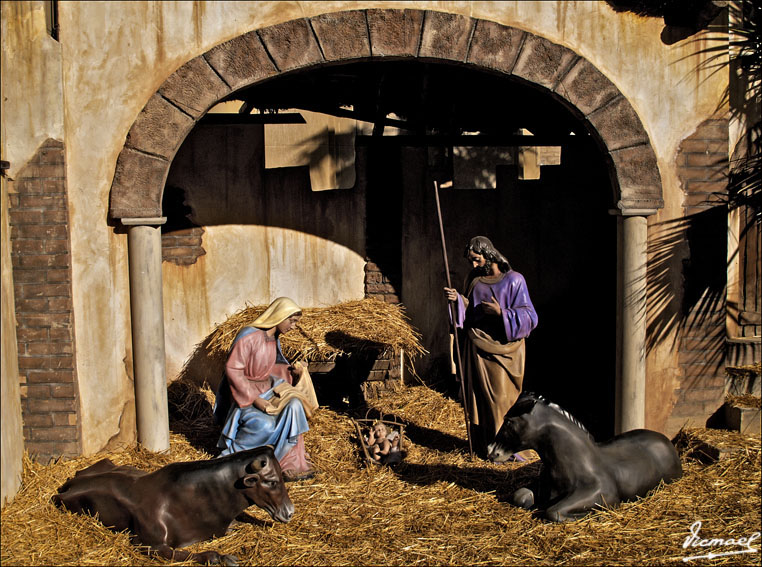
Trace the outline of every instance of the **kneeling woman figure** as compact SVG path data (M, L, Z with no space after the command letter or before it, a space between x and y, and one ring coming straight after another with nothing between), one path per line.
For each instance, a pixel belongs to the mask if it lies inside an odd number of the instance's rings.
M289 298L279 297L250 325L241 329L235 339L225 369L225 374L220 385L214 410L215 420L224 427L217 446L222 449L221 456L265 445L272 445L283 472L284 480L301 480L315 476L304 447L303 434L309 430L304 403L299 396L279 397L280 392L299 381L303 374L310 380L305 366L291 366L282 353L279 337L293 328L302 316L301 308ZM277 409L270 401L283 402Z

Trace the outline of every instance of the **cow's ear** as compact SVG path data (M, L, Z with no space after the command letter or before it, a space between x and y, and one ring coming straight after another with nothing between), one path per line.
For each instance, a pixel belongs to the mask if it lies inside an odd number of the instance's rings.
M259 479L259 474L250 474L243 476L242 481L245 486L250 488L254 486L258 483Z

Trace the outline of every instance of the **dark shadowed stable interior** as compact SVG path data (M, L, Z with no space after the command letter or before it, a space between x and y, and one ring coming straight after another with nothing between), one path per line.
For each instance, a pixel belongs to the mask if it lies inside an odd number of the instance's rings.
M599 438L614 434L616 343L617 235L612 182L596 134L568 103L519 79L442 63L386 61L335 65L291 73L231 94L227 99L241 101L240 115L207 115L188 136L172 164L164 194L164 247L178 230L200 233L197 253L203 253L203 227L224 224L260 224L310 233L352 248L380 271L387 300L403 303L413 325L421 331L425 348L431 353L416 368L421 379L453 394L457 391L450 373L448 325L442 287L446 285L433 188L434 180L441 184L440 194L452 284L461 289L468 267L462 254L467 241L477 234L487 235L527 281L540 324L528 340L524 388L545 395L573 412ZM300 110L356 119L369 125L355 136L355 182L353 188L312 192L307 166L265 169L265 126ZM526 175L527 150L535 156L535 174ZM366 296L376 291L366 274Z

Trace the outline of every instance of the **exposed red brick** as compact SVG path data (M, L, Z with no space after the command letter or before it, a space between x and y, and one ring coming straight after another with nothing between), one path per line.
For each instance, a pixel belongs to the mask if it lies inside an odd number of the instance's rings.
M73 360L70 355L52 356L23 356L19 355L19 369L35 369L48 370L69 369L73 369Z
M77 414L72 412L57 412L52 414L52 419L53 425L58 426L60 425L67 426L77 425Z
M21 299L16 301L16 305L17 311L22 312L45 312L48 308L48 301L45 299Z
M26 395L28 398L47 399L51 397L51 390L50 386L46 385L27 385L26 388Z
M29 343L26 345L28 354L33 355L53 355L72 354L73 348L71 343L55 342L47 342L43 343Z
M76 392L73 384L67 384L63 385L55 385L51 386L51 393L52 397L57 398L72 398L76 397Z
M79 412L74 361L70 243L68 221L68 205L64 145L49 139L38 150L36 154L17 176L10 199L11 247L17 328L19 379L23 389L22 406L26 450L35 458L43 462L62 455L76 455L80 452Z
M48 301L49 311L62 311L71 312L73 307L71 298L52 298Z
M61 370L37 370L33 369L27 373L27 377L30 383L59 383L57 384L74 382L73 372Z
M50 427L54 425L55 421L53 416L57 414L27 414L24 418L24 425L28 427Z
M43 211L15 210L11 209L9 216L9 223L11 227L16 227L17 231L21 230L18 226L30 224L38 225L44 222ZM22 231L26 233L27 228Z
M36 341L46 341L50 338L48 329L40 329L18 328L16 332L18 341L26 343L28 345Z
M62 412L69 412L74 411L77 407L77 403L76 399L68 398L60 398L56 399L28 399L27 402L29 411L33 413Z
M76 441L78 436L78 432L76 427L66 426L56 426L58 427L40 428L31 428L30 440L53 441Z

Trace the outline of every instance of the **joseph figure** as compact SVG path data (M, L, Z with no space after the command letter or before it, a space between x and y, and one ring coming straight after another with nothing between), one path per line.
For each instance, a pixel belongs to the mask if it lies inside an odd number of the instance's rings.
M512 269L507 259L497 250L489 239L483 236L476 236L469 242L464 255L473 268L466 279L463 295L452 288L444 287L447 300L456 302L455 327L462 330L463 376L466 386L466 401L470 417L471 438L478 456L486 456L487 446L493 442L507 412L512 407L522 390L525 362L525 339L538 324L538 317L530 298L524 276Z

